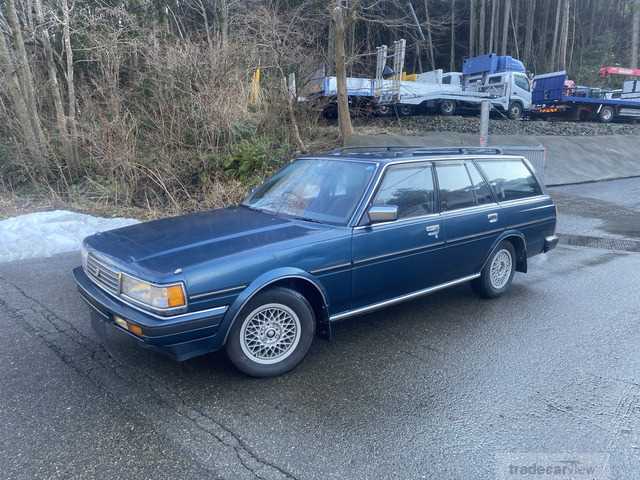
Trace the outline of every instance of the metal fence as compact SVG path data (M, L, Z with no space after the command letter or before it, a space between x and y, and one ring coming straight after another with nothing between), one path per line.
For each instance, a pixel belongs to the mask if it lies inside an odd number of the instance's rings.
M545 184L546 149L543 145L532 146L504 145L506 146L495 146L501 149L505 155L516 155L525 157L535 169L536 175L541 183Z

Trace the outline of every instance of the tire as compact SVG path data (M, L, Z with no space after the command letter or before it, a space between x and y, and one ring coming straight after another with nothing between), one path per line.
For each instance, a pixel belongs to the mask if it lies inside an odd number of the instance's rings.
M615 116L615 111L612 107L608 106L604 106L600 111L598 115L599 119L602 123L610 123L614 120Z
M439 110L442 115L446 116L450 116L454 114L456 110L456 105L455 101L451 100L444 100L440 102L439 106Z
M397 108L397 112L399 116L410 116L414 114L413 106L404 104L405 105L399 105Z
M260 378L278 376L295 368L305 357L312 343L315 333L315 316L312 308L304 296L293 290L278 287L261 292L248 302L239 314L230 331L226 346L227 355L236 368L247 375Z
M522 118L523 112L523 108L521 103L515 101L510 103L507 114L510 119L514 120L518 120Z
M495 250L491 255L481 273L481 276L473 281L472 286L477 293L484 298L495 298L501 295L507 291L511 284L515 273L516 255L515 249L510 241L503 241ZM492 276L492 270L495 270Z
M390 106L386 104L382 104L384 105L378 105L376 109L376 114L379 116L388 116L390 115L392 110Z

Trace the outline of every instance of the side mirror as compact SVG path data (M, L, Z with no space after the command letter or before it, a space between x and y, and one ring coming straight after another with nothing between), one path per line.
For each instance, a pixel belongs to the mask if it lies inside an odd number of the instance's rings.
M398 219L398 207L394 205L392 206L372 206L368 211L368 216L371 224L379 223L384 222L394 221Z

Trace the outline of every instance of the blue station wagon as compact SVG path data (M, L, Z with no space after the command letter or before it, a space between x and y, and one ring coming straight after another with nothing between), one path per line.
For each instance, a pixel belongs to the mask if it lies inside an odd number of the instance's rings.
M82 265L73 271L81 295L91 308L94 323L114 328L144 346L183 360L224 348L233 364L245 374L258 377L279 375L294 368L305 357L315 336L332 337L332 323L469 281L481 297L494 298L508 290L516 271L527 272L527 258L555 248L556 207L541 185L528 161L521 157L503 155L499 149L464 148L442 149L388 147L383 149L348 149L296 159L258 187L239 206L153 221L93 235L83 240Z

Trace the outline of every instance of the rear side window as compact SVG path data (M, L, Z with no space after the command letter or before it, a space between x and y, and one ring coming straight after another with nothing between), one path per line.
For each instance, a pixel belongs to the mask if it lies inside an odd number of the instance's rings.
M398 166L390 167L385 174L380 188L376 194L373 202L373 206L397 206L399 219L419 216L434 213L435 209L433 176L430 163L417 165Z
M489 182L497 197L498 201L504 201L521 199L542 194L542 189L529 169L522 160L499 160L477 161Z
M436 170L438 177L439 188L442 210L453 210L473 206L475 205L474 188L464 163L437 165Z

